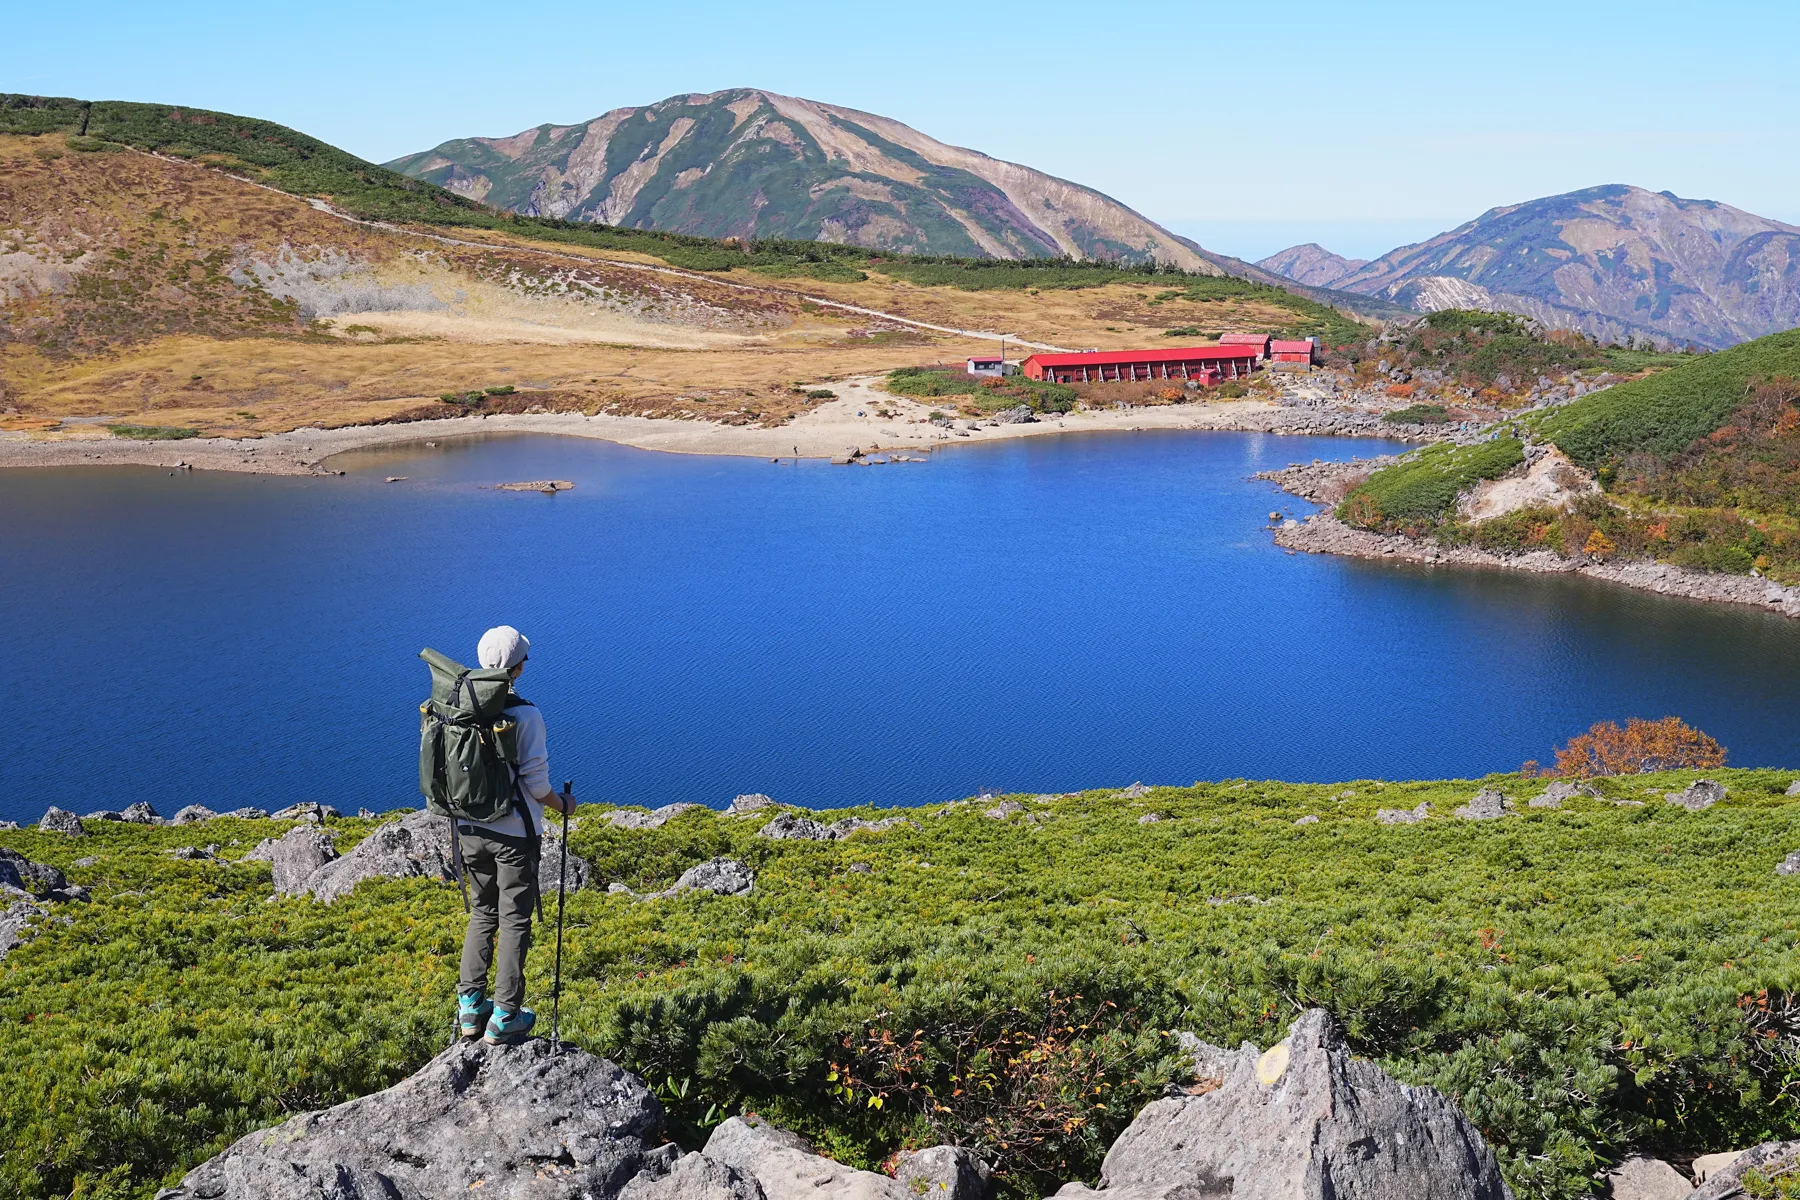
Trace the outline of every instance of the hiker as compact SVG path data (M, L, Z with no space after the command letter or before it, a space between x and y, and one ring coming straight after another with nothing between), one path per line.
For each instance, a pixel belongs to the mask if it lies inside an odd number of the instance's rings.
M481 1037L490 1045L512 1044L526 1039L535 1024L535 1013L524 1005L524 968L531 941L533 912L538 902L538 875L545 808L561 812L575 807L572 795L555 793L550 785L544 717L531 703L509 690L501 714L516 723L516 766L512 767L514 802L502 814L486 821L456 819L455 847L470 890L471 911L462 952L458 1002L458 1025L463 1038ZM487 630L478 643L478 664L487 671L506 671L515 684L528 659L529 640L509 625ZM494 992L486 993L491 967Z

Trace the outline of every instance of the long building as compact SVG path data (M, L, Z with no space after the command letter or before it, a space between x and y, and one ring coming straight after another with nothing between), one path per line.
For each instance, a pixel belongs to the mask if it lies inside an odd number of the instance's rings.
M1059 354L1035 354L1024 360L1021 369L1026 378L1064 383L1116 381L1173 380L1193 380L1206 383L1249 375L1257 369L1259 354L1255 347L1238 345L1121 351L1094 351Z

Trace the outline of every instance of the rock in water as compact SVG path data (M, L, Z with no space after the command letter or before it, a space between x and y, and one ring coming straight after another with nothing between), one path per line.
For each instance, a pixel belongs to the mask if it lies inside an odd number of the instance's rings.
M1372 1063L1351 1058L1334 1019L1314 1008L1293 1023L1287 1039L1261 1054L1248 1044L1233 1052L1192 1041L1199 1077L1218 1083L1209 1093L1165 1098L1148 1104L1105 1156L1098 1191L1073 1182L1056 1193L1065 1200L1326 1200L1341 1197L1381 1200L1511 1200L1491 1149L1454 1104L1435 1089L1400 1085Z
M391 1088L251 1134L184 1177L179 1187L159 1193L159 1200L439 1200L449 1197L480 1196L511 1200L610 1200L639 1173L666 1176L678 1152L673 1146L651 1149L664 1123L661 1107L642 1082L607 1060L566 1045L558 1052L542 1039L499 1050L461 1041Z
M983 1200L988 1193L991 1171L988 1165L965 1148L947 1145L939 1145L911 1152L904 1152L898 1157L894 1170L894 1179L910 1186L909 1190L926 1200Z
M266 861L271 863L274 889L278 895L289 896L301 895L307 891L307 881L323 867L339 858L330 832L306 825L297 825L278 839L266 839L244 857L246 861Z
M1456 809L1454 815L1466 820L1484 820L1495 819L1511 815L1512 809L1511 801L1496 789L1483 788L1467 804Z
M1764 1143L1742 1152L1721 1168L1708 1174L1706 1181L1690 1195L1690 1200L1738 1200L1748 1194L1743 1186L1745 1175L1754 1169L1767 1178L1800 1168L1800 1141Z
M58 833L71 836L83 836L85 832L80 819L72 812L54 806L48 809L38 824L38 831Z
M1685 1200L1693 1193L1693 1185L1669 1164L1659 1159L1635 1155L1626 1158L1605 1175L1612 1200Z
M350 893L361 880L375 877L453 879L450 851L450 821L421 810L378 828L347 854L319 868L303 885L316 899L330 903Z
M714 1129L704 1149L704 1156L739 1170L755 1179L768 1200L914 1200L911 1186L877 1173L850 1168L818 1155L806 1140L754 1118L733 1117Z
M1724 786L1713 781L1701 779L1693 782L1679 792L1666 793L1664 798L1668 803L1681 806L1689 811L1699 811L1710 807L1725 797L1726 791Z

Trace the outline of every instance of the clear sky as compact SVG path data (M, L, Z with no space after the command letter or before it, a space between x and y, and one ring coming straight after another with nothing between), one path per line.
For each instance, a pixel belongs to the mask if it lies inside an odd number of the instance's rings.
M880 113L934 136L1096 187L1213 248L1254 258L1307 239L1364 257L1460 223L1493 206L1612 181L1721 201L1800 224L1800 73L1794 63L1796 0L1419 2L1198 3L934 0L868 5L787 0L534 6L322 0L304 4L0 0L0 91L178 103L274 119L379 162L464 134L505 135L545 121L567 123L677 94L749 85Z

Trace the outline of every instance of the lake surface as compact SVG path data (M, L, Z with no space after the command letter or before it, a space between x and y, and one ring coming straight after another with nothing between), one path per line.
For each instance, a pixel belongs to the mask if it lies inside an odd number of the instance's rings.
M417 651L428 644L468 663L486 626L511 622L534 642L521 690L547 713L553 773L589 801L721 803L752 790L813 807L938 801L982 791L1043 791L1240 777L1322 781L1471 775L1516 768L1602 718L1680 716L1724 741L1735 765L1800 765L1800 730L1789 704L1800 669L1800 626L1769 614L1657 597L1579 580L1367 563L1283 552L1265 531L1271 508L1307 509L1246 475L1269 466L1388 450L1372 443L1231 433L1142 433L1059 437L948 449L926 464L857 468L651 453L583 440L516 435L338 457L346 477L290 479L123 468L0 472L0 618L11 701L0 771L0 817L34 821L51 802L81 812L148 799L166 815L192 801L217 809L321 799L348 810L416 804L416 706L428 683ZM552 497L494 491L485 484L567 478L578 488Z

